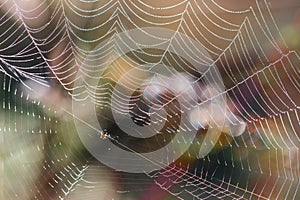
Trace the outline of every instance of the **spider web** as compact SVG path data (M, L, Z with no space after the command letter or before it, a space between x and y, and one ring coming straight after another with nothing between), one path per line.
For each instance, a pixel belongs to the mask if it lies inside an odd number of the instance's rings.
M299 199L299 193L299 85L299 42L290 43L281 36L282 29L271 14L272 6L268 1L246 1L238 9L221 1L176 1L156 2L136 0L114 1L54 0L6 1L0 2L0 41L1 99L2 105L0 127L1 177L0 188L4 188L0 199L151 199ZM208 119L198 118L191 114L190 122L195 126L182 125L188 130L196 127L197 135L190 148L177 160L169 160L164 169L138 174L133 174L111 169L96 161L83 145L73 120L81 120L73 115L72 101L81 102L88 99L96 105L100 122L108 129L108 138L140 156L145 151L161 147L170 142L173 146L180 142L172 140L173 135L159 134L150 142L132 139L120 134L112 115L107 110L114 97L114 88L123 75L142 64L144 71L150 72L158 63L174 67L169 79L155 78L150 80L148 100L138 101L145 93L138 91L132 95L116 96L117 108L111 111L125 116L129 105L133 107L129 113L137 125L146 129L150 123L168 122L167 131L173 134L177 128L170 118L180 111L173 99L182 96L188 110L192 110L196 116L204 112L206 103L223 96L227 99L224 127L219 127L221 134L211 152L203 157L199 157L198 152L210 126L209 121L219 117L206 110ZM115 59L124 44L117 35L135 29L140 30L145 36L154 38L156 43L136 44L138 48L126 47L131 51ZM215 66L220 72L225 91L215 90L205 78ZM173 94L167 93L154 103L156 88L152 82L165 86L172 82ZM171 29L175 33L167 38L159 38L146 27ZM78 86L76 81L84 80L83 75L92 80L104 79L96 88L87 81ZM150 100L156 109L149 122L145 107ZM125 80L124 86L137 84L145 79L136 76ZM136 160L124 160L116 155L113 159L120 159L120 166ZM207 71L197 69L192 63L207 67ZM158 113L165 108L169 109L167 117ZM154 48L159 44L166 44L164 50ZM99 66L88 65L96 60L100 62ZM83 118L90 113L79 110ZM92 134L94 127L88 127L87 133ZM188 91L190 86L196 91L195 95ZM188 41L182 39L181 34L188 36ZM150 160L157 165L162 164L157 160ZM299 11L299 4L291 8ZM182 49L187 59L181 58ZM297 32L290 37L299 38ZM121 100L130 98L130 103ZM194 43L201 45L201 51ZM202 55L202 48L208 53Z

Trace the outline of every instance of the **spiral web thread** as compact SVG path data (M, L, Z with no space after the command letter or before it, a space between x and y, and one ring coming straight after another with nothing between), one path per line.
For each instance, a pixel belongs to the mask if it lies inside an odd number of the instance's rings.
M38 85L45 90L52 84L60 85L75 101L80 101L88 96L96 97L93 101L102 108L108 104L106 96L111 95L113 86L111 83L99 87L95 96L87 92L76 94L74 84L77 72L88 74L95 70L85 65L84 60L98 43L105 41L109 44L114 42L116 34L135 28L149 27L168 28L187 35L201 44L212 58L197 56L198 51L184 47L191 59L196 59L199 64L210 66L216 65L220 71L226 87L224 92L215 94L212 99L224 94L234 107L241 120L236 120L231 124L247 123L247 129L240 137L234 137L225 134L223 140L218 141L221 150L219 154L210 154L191 165L180 159L163 170L147 173L142 178L127 178L128 183L140 185L138 189L106 191L107 199L113 194L120 195L145 189L152 180L162 189L168 192L170 196L180 199L208 199L213 197L223 199L299 199L299 97L299 57L297 52L287 46L272 15L267 1L250 2L245 10L230 10L217 1L182 1L159 7L143 1L74 1L64 0L34 1L39 3L27 5L17 0L0 1L1 16L0 21L0 62L2 94L1 141L3 143L4 167L11 166L12 174L20 176L20 184L8 182L4 195L10 199L19 198L26 193L31 198L41 199L46 196L57 198L72 198L77 191L86 190L91 191L84 194L84 198L92 198L97 196L97 192L106 190L99 180L92 181L94 173L105 181L108 172L89 160L85 160L85 155L73 146L79 143L76 137L66 142L65 132L70 129L68 119L59 119L59 108L45 103L37 98L35 93L22 92L21 85L29 91L34 89L32 82ZM175 41L175 36L161 41L169 44L164 52L152 53L142 50L134 50L133 57L143 63L152 64L144 57L158 58L156 63L174 63L187 65L186 60L176 59L167 53ZM127 71L116 66L111 74L113 80ZM185 67L180 70L200 81L205 72L198 77ZM36 157L36 161L26 160L26 152L32 152ZM36 170L42 170L42 178L29 176ZM130 67L135 67L138 63L120 59ZM110 53L103 52L104 59L109 60ZM110 46L107 51L111 53L118 46ZM22 170L29 170L27 175L22 175ZM117 178L123 179L119 174L112 174ZM14 184L19 186L20 190L13 189ZM46 186L50 189L40 189L40 185ZM162 116L158 116L158 120L167 120ZM23 157L25 161L20 161L19 156ZM84 88L89 89L88 82Z

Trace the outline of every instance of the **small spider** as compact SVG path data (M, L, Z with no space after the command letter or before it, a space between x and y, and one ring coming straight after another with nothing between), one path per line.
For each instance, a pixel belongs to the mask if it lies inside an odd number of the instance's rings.
M100 138L103 139L108 139L106 138L110 137L106 129L103 129L101 133L100 134Z

